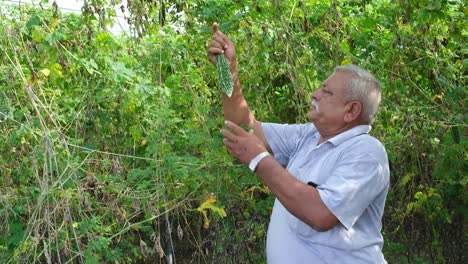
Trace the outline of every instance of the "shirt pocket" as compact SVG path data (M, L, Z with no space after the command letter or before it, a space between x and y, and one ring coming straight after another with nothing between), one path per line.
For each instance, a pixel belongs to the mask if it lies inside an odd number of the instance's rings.
M322 184L323 179L319 179L321 166L305 166L299 167L299 166L294 168L289 172L300 181L306 184L309 182L312 182L319 185ZM294 234L299 235L305 238L315 235L317 231L295 216L288 211L288 223L290 228ZM311 189L315 187L310 186ZM314 206L311 203L310 206Z
M288 221L291 231L295 234L305 238L311 237L319 232L317 231L299 219L293 215L289 213Z

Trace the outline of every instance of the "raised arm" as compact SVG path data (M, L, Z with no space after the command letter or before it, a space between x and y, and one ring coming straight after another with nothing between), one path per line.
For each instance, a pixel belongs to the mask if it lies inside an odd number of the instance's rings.
M208 59L216 66L216 55L220 54L224 55L232 73L234 85L232 96L229 97L223 94L222 100L225 119L232 122L226 122L226 128L221 131L224 137L224 143L229 153L246 165L259 154L267 150L271 153L271 148L267 143L260 123L256 120L243 95L238 75L235 48L234 44L228 37L218 30L218 26L215 22L212 27L213 36L208 51ZM328 230L337 224L337 219L325 206L319 196L318 191L310 186L299 181L295 178L284 168L270 156L265 158L258 164L256 172L263 180L285 207L293 214L317 230L322 231ZM253 128L255 136L243 130L239 125L246 125Z
M223 93L222 100L223 109L225 120L228 120L240 126L247 126L253 129L256 136L263 141L263 142L269 151L270 149L263 134L260 122L256 121L255 117L243 95L241 86L238 74L235 47L234 43L224 34L218 30L218 24L213 22L212 29L212 37L210 45L208 49L208 58L212 64L216 65L216 56L223 53L229 66L232 74L234 86L232 96L229 97Z

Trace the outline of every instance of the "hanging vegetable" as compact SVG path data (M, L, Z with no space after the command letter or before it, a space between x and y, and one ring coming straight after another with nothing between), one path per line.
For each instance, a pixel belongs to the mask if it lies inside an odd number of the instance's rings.
M226 61L224 54L218 54L217 57L216 69L218 82L221 88L228 97L231 97L233 90L233 84L232 75L229 66Z

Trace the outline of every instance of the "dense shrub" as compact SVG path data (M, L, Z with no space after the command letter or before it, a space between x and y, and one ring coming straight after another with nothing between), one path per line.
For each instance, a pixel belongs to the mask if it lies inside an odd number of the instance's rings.
M339 64L355 63L369 69L382 81L384 89L383 102L372 133L386 145L391 163L391 187L384 218L385 255L390 263L466 263L467 166L466 113L466 6L460 1L162 1L157 4L134 0L129 5L133 30L128 36L116 36L105 30L114 15L105 1L86 1L83 15L63 14L56 10L24 6L0 6L0 176L0 262L84 263L153 263L170 256L183 263L264 263L265 234L273 197L255 176L225 153L219 132L223 120L214 67L205 58L211 22L219 21L222 29L236 42L241 79L247 99L259 120L279 122L305 122L310 93Z

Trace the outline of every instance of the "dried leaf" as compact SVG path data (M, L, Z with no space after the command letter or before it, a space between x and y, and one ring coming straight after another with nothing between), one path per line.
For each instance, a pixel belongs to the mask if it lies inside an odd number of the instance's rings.
M159 257L162 258L163 258L165 254L163 249L161 245L160 236L153 233L150 238L150 240L154 242L153 251L153 253L158 253Z
M183 236L183 231L180 225L178 225L177 229L177 233L179 240L182 240Z
M148 248L146 243L142 240L140 238L140 250L143 255L146 256L147 252L148 252Z

